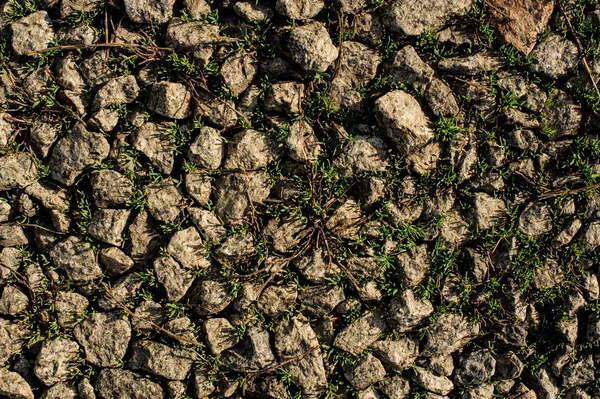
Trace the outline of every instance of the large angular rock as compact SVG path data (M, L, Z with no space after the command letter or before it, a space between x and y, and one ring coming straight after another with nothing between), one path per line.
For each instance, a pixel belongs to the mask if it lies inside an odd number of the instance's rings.
M19 324L10 320L0 318L0 364L4 364L11 356L19 352L22 346L25 342L25 338L28 332L25 328Z
M584 226L580 231L578 235L577 242L580 248L584 252L591 252L595 250L600 244L600 220L595 220L590 223Z
M298 300L303 308L303 312L308 315L318 317L323 317L332 312L335 307L345 299L344 290L340 286L334 287L323 285L318 285L305 288L298 293Z
M55 300L55 309L59 325L64 328L71 328L77 324L79 320L83 317L89 304L88 300L82 295L72 292L61 291L57 293Z
M102 134L88 131L83 124L76 124L70 132L57 141L51 153L49 162L50 170L50 177L58 182L67 186L71 186L77 178L85 169L106 158L109 153L110 147L106 139Z
M281 156L281 151L273 140L268 134L254 130L245 130L233 136L227 146L227 156L224 163L224 168L230 170L256 170L267 166Z
M346 143L339 154L334 161L336 167L341 178L348 178L366 172L382 172L386 170L389 165L387 161L387 148L384 142L380 138L367 136L356 136L353 140Z
M558 34L551 33L546 39L538 44L531 53L531 61L530 69L534 72L542 74L551 79L558 79L565 76L576 67L579 60L578 51L576 44Z
M288 151L288 155L294 160L300 162L312 162L319 156L321 149L318 139L311 125L301 120L295 122L290 126L288 135L286 139L286 147Z
M164 174L170 174L173 168L174 160L174 142L169 136L165 125L152 122L146 122L134 132L133 137L132 144L135 149L143 153L158 170Z
M37 11L25 17L18 19L11 24L12 34L12 46L16 55L33 55L35 52L46 49L53 39L55 34L53 26L52 20L46 11Z
M372 355L370 354L362 358L348 370L344 374L345 377L355 389L361 390L379 382L386 376L386 372L380 361Z
M34 395L28 383L21 375L16 372L12 372L5 368L0 368L0 396L12 399L34 399Z
M92 194L96 206L103 208L122 208L126 206L127 202L131 197L133 192L132 184L125 176L114 170L107 169L103 169L95 173L91 176Z
M195 278L184 268L176 261L172 257L168 256L169 257L159 257L154 262L154 268L158 283L162 286L166 293L168 301L177 302L182 298L191 286Z
M224 154L225 147L223 138L215 128L208 127L201 128L197 137L190 146L188 153L188 159L196 164L198 167L212 170L217 169L220 167Z
M567 136L576 135L579 131L582 120L582 109L580 105L576 103L572 97L564 91L558 89L553 92L549 102L546 103L546 107L543 109L542 126L546 128L546 133L550 140L558 140Z
M99 374L95 388L102 399L121 399L125 398L132 399L164 399L164 394L160 385L145 378L138 374L122 369L102 369Z
M198 61L200 65L205 65L209 62L214 50L214 44L219 38L219 26L202 22L184 22L179 18L174 18L169 21L166 34L166 44L174 49L184 51L192 51L194 58Z
M339 53L337 48L334 45L325 26L320 22L312 21L293 30L290 36L288 44L291 54L293 60L307 72L325 72L328 68L337 58Z
M378 121L387 136L403 155L407 155L416 150L422 147L434 138L434 133L430 126L430 122L422 110L418 102L409 94L401 90L397 90L388 93L375 101L374 110Z
M117 314L109 313L93 313L81 324L77 325L73 331L74 336L83 347L85 351L87 361L99 367L115 367L119 365L126 353L131 336L131 329L129 323L121 318Z
M250 84L254 79L258 71L258 66L256 65L256 61L250 54L234 54L225 60L221 67L221 73L224 83L234 96L238 96L247 89Z
M19 152L7 155L0 157L0 191L4 191L24 188L36 181L37 168L33 159L31 156L24 152Z
M531 52L535 45L539 34L543 32L551 16L554 9L554 1L550 0L494 0L486 4L486 13L488 13L500 36L504 41L510 43L517 49L527 54Z
M440 376L436 375L429 370L421 367L415 367L414 369L415 373L412 379L415 383L424 389L428 391L433 392L440 395L446 395L454 389L454 385L451 380L444 376Z
M526 235L534 237L547 233L552 230L552 220L549 212L545 204L541 202L535 202L528 205L523 211L519 217L518 224L520 230Z
M170 178L148 185L146 189L147 200L149 213L159 222L175 221L180 214L184 199L182 191L181 191Z
M380 313L367 313L351 323L336 336L334 342L335 346L354 355L358 355L370 345L379 339L386 328L386 324Z
M184 119L192 115L192 107L191 103L192 95L185 85L178 83L164 81L153 84L150 90L150 97L148 103L148 108L162 116L175 119Z
M175 0L125 0L124 2L126 14L132 22L140 24L162 24L168 22L171 18L173 14L173 7L175 3Z
M325 4L323 0L277 0L275 6L277 12L290 19L301 20L310 19L314 17L324 8Z
M296 357L301 358L292 362L287 367L293 382L301 390L303 394L309 396L318 395L325 389L327 382L323 360L316 334L308 323L295 317L290 320L282 323L277 326L275 333L275 348L280 361L284 362Z
M471 219L477 226L481 230L486 230L494 227L504 222L507 215L506 205L502 199L492 197L485 193L476 193L470 215Z
M205 247L203 246L203 242L196 228L192 226L186 229L176 232L171 238L167 247L167 249L172 257L180 263L182 267L191 270L199 270L210 266L210 262L208 261Z
M216 179L214 194L216 207L214 212L225 222L231 224L241 224L248 208L250 207L250 201L253 203L261 203L269 196L270 190L270 185L269 176L263 172L252 172L248 173L230 173Z
M398 338L397 340L386 340L378 341L373 344L373 348L376 350L375 355L385 364L397 371L402 371L412 366L417 358L419 353L419 343L417 339L406 336Z
M459 359L459 363L455 373L454 381L459 386L478 385L491 378L495 371L496 361L489 350L482 349L470 353L461 355Z
M100 241L117 246L121 246L123 242L122 233L126 226L131 211L126 209L98 209L93 215L88 228L88 233L94 238Z
M473 0L397 0L384 9L384 23L393 31L409 36L415 36L430 31L435 31L442 27L452 19L466 14L471 11Z
M93 110L96 111L114 104L127 104L133 102L137 97L139 93L139 87L134 76L128 75L110 79L103 87L101 87L96 93L93 104Z
M145 211L141 211L136 217L129 227L128 231L129 235L129 254L134 261L139 262L145 261L151 259L163 240L163 238L159 232L157 227L149 213Z
M132 353L128 364L134 370L142 370L172 380L184 380L190 371L195 358L193 352L180 349L175 349L163 344L156 342L147 340L133 341L132 348Z
M52 260L56 265L66 273L70 280L77 284L87 283L102 276L102 271L99 266L95 256L89 245L73 235L66 239L60 242L53 247L49 253Z
M413 291L409 289L407 289L394 298L390 304L390 310L388 316L388 321L394 329L400 332L409 331L427 317L433 313L433 306L428 300L424 299L415 298Z
M228 283L214 280L203 280L198 285L197 289L196 302L193 306L197 313L202 314L217 314L226 308L234 299L230 291L230 287Z
M27 308L29 304L29 299L27 295L26 295L14 285L6 285L2 291L0 298L0 314L11 316L17 316L24 312Z
M445 313L440 316L430 328L427 337L427 342L425 346L423 354L427 356L442 355L447 355L459 349L479 334L479 325L471 323L466 319L456 314Z
M53 340L48 340L43 343L36 359L34 372L38 379L48 386L51 386L57 383L67 381L70 377L75 368L75 362L79 352L79 346L76 342L65 339L55 339Z
M211 353L216 355L235 345L236 339L232 334L233 327L226 318L211 318L206 321L203 326L205 331L207 344Z
M391 54L390 60L385 64L385 70L394 82L401 82L409 85L416 89L422 90L426 88L433 78L435 71L421 59L415 49L412 46L408 45Z
M255 327L249 327L246 332L246 336L241 343L223 353L223 362L226 368L233 371L242 372L254 372L268 367L274 364L276 360L271 348L268 331Z

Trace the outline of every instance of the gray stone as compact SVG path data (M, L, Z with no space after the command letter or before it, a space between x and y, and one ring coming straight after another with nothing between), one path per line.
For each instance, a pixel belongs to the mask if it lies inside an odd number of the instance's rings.
M99 367L115 367L119 365L126 353L131 335L131 329L128 322L120 318L118 315L110 313L93 313L82 323L76 326L73 333L78 342L82 345L85 351L87 361Z
M209 243L214 244L222 241L227 236L227 232L220 221L212 212L199 208L188 208L188 213L192 221L195 225L203 239Z
M286 366L290 374L292 380L305 396L320 395L327 385L327 381L323 358L320 349L316 334L307 322L296 317L290 320L281 322L276 328L274 344L279 359L284 362L300 356L298 360L293 361Z
M154 262L154 267L157 279L165 291L169 301L176 302L180 300L191 286L193 282L194 278L189 272L171 257L159 257Z
M459 363L455 373L454 381L458 386L473 385L478 385L491 378L495 371L496 361L489 350L481 349L470 353L461 355L459 359Z
M524 368L523 364L515 353L511 352L508 352L503 354L496 356L496 363L495 372L494 376L498 379L503 380L507 380L519 378Z
M56 296L54 305L59 325L66 329L71 328L77 324L84 316L89 304L88 300L83 296L73 292L59 291Z
M379 382L378 386L378 390L389 397L389 399L403 399L409 396L410 389L410 385L408 381L402 377L398 375L394 375Z
M417 339L405 336L392 340L390 339L376 342L372 345L375 350L375 355L384 363L396 371L402 371L412 366L417 358L419 353L419 343Z
M158 222L175 221L180 214L184 199L182 192L174 183L171 179L166 179L149 185L145 188L149 212Z
M230 370L240 372L254 372L270 366L274 364L276 359L271 349L268 331L252 326L247 329L245 337L239 344L225 352L222 357L225 367Z
M162 81L153 84L150 90L150 97L147 105L150 110L155 112L164 117L176 119L184 119L192 115L192 107L191 103L192 95L185 85L178 83Z
M92 195L94 199L94 203L101 208L123 208L131 197L133 192L132 184L125 176L116 171L108 169L102 169L92 175L91 179L92 191Z
M473 203L471 211L469 215L473 223L475 223L480 230L486 230L497 226L502 223L506 219L507 213L506 206L503 200L498 198L494 198L485 193L476 193Z
M335 287L323 285L311 286L300 291L298 295L298 300L302 307L303 311L308 315L316 317L323 317L332 312L335 307L345 299L344 290L340 286Z
M132 22L140 24L164 24L172 18L175 0L125 0L124 2L126 14Z
M370 345L379 339L386 328L386 324L380 313L371 313L369 312L354 321L340 332L336 337L334 341L335 346L354 355L358 355Z
M576 362L569 364L563 369L562 376L562 386L567 389L577 386L581 386L586 385L594 381L595 377L594 368L594 363L592 355L587 355Z
M341 79L348 83L353 87L358 86L366 86L377 74L378 67L381 61L381 57L376 51L371 49L363 44L355 41L344 41L340 47L340 51L339 68L335 79Z
M186 8L189 12L192 18L199 19L203 16L208 14L211 12L211 8L209 4L206 0L184 0L184 4Z
M203 244L203 242L196 228L192 226L186 229L176 232L171 238L167 247L170 255L181 264L184 269L193 270L199 270L210 266L210 263L207 258L207 254Z
M67 186L71 186L76 180L79 175L86 169L100 161L104 160L109 154L110 147L103 134L92 132L86 130L84 125L76 123L71 132L59 139L52 150L49 162L51 178Z
M394 82L401 82L412 86L413 88L421 90L426 88L433 79L434 70L422 60L412 46L408 45L393 53L390 58L385 67L386 71Z
M132 348L132 353L128 363L133 370L142 370L172 380L184 380L189 373L195 359L194 353L183 349L175 349L163 344L157 342L146 340L133 341Z
M37 168L33 159L31 156L24 152L18 152L0 157L0 191L5 191L24 188L33 183L36 179Z
M418 285L425 277L430 268L431 262L428 254L426 245L423 244L414 248L409 248L405 251L400 253L396 258L395 261L399 267L403 277L403 282L406 286L411 287Z
M447 58L439 62L438 67L443 71L450 72L456 75L475 75L481 73L494 71L504 65L503 64L502 60L496 56L485 53L477 53L471 55L459 57Z
M2 295L0 297L0 314L11 316L17 316L24 312L29 305L29 297L20 290L15 286L11 284L12 285L6 285L2 291Z
M79 353L79 346L76 342L65 339L44 340L36 359L34 371L37 378L47 386L51 386L57 383L67 381L75 369L75 365L76 359Z
M194 115L200 117L211 125L221 129L227 129L236 125L238 117L238 114L235 107L235 102L227 101L215 96L214 97L204 93L200 93L199 97L195 99Z
M199 314L217 314L226 308L234 299L230 292L230 288L228 283L211 280L204 280L199 283L197 290L197 300L194 307Z
M111 286L98 301L99 307L104 310L111 310L115 308L120 304L130 303L136 296L142 285L142 280L134 273L128 273L120 278L113 284Z
M265 103L265 108L269 111L287 113L300 113L302 109L302 103L304 96L304 86L302 83L290 81L285 81L272 84L268 91Z
M526 235L534 237L549 233L552 229L552 220L549 212L545 204L541 202L535 202L528 205L523 211L519 217L518 224L520 230Z
M334 161L338 173L341 178L347 178L367 172L384 172L389 166L387 159L387 147L381 138L369 136L357 136L343 146L339 154Z
M108 247L101 250L99 254L99 261L106 270L109 275L116 276L120 275L126 272L134 266L134 261L128 256L120 249L116 247Z
M325 72L328 68L337 58L339 53L337 48L334 45L325 26L321 22L311 21L304 25L294 29L290 35L288 44L291 54L293 60L307 72Z
M312 162L316 160L321 151L321 147L317 137L311 125L301 120L295 122L289 127L289 131L286 140L286 148L288 151L288 155L294 160L300 162Z
M233 327L227 319L223 318L210 318L204 322L203 327L206 335L206 339L209 350L213 355L217 355L230 348L236 344L236 338L232 335Z
M139 87L134 76L128 75L111 79L96 92L93 104L93 110L97 111L101 109L106 108L114 104L127 104L133 102L137 97L139 93Z
M12 47L14 52L18 55L32 55L39 51L48 47L54 37L54 31L53 24L51 19L46 11L38 11L12 22L11 26L12 32Z
M219 39L219 26L202 22L184 22L179 18L174 18L169 21L166 33L166 44L174 49L184 51L192 51L193 56L202 66L207 65L214 50L214 45Z
M133 329L138 336L143 335L148 336L158 328L160 328L167 320L167 314L165 308L160 304L151 300L144 300L136 307L131 322Z
M24 229L17 225L0 225L0 246L5 247L12 247L29 244L29 240L25 233Z
M306 20L314 17L324 8L325 4L323 0L277 0L275 6L277 12L290 19L297 20Z
M102 369L99 374L95 388L102 399L120 399L124 398L135 399L164 399L164 394L160 385L145 378L138 374L126 370L118 369Z
M0 395L9 399L34 399L34 395L27 381L18 373L10 371L5 368L0 368Z
M430 31L435 31L442 27L453 18L459 17L470 12L474 0L409 0L407 1L394 1L384 9L384 21L389 28L394 31L409 36L415 36Z
M174 142L169 136L165 125L152 122L146 122L134 132L133 137L132 144L135 149L143 153L158 170L160 172L164 174L170 174L173 168L174 160Z
M188 153L188 159L196 164L198 167L212 170L217 169L220 167L224 154L224 148L225 148L222 137L216 129L208 127L201 128L197 137L190 146Z
M460 111L458 104L450 87L440 79L434 78L426 89L425 98L432 112L438 117L455 117Z
M374 110L378 121L387 136L402 154L407 155L416 150L422 147L435 137L427 117L423 112L419 104L412 96L405 92L400 90L396 90L388 93L375 101Z
M344 374L345 377L355 389L364 389L379 382L386 376L386 372L383 366L379 360L370 354L362 358L348 370Z
M227 156L224 163L224 168L231 170L239 169L244 170L256 170L267 166L281 156L281 152L275 143L268 134L254 130L245 130L234 135L227 145Z
M299 270L303 277L312 283L317 284L323 284L327 283L327 278L332 278L335 274L340 272L339 268L332 262L329 262L326 254L322 248L312 250L306 255L298 258L295 262L295 267Z
M591 252L595 250L600 244L600 220L594 220L588 224L583 227L580 231L578 235L577 242L580 248L584 252Z
M537 44L530 55L531 59L530 69L534 72L542 74L551 79L557 79L566 76L571 70L575 68L579 60L578 50L576 44L560 35L551 32L550 35L543 41Z
M424 389L435 393L441 395L446 395L454 389L454 385L451 380L444 376L438 376L426 369L421 367L416 366L412 369L416 372L415 373L412 378L415 383Z
M234 96L238 96L245 91L254 79L258 72L258 67L254 58L254 57L248 54L239 53L231 56L224 61L221 67L221 75L225 84Z
M427 317L433 313L433 306L428 300L415 298L414 294L411 289L407 289L394 298L390 304L390 309L388 317L388 321L394 329L395 329L399 332L404 332L409 331Z
M130 214L130 210L124 209L99 209L95 211L88 227L88 234L94 238L105 243L117 246L121 246L123 242L122 233L126 226Z
M200 172L187 173L185 179L185 186L186 190L192 197L196 201L201 205L206 206L209 204L212 190L211 178Z
M280 286L272 285L263 290L257 302L257 308L267 316L275 318L281 316L286 311L290 309L296 301L298 294L298 290L294 285L286 286Z
M577 134L580 128L582 120L582 109L580 105L576 103L572 97L564 91L557 89L552 94L543 111L542 121L542 126L546 128L546 133L550 140L558 140L565 137Z
M253 237L251 233L247 232L240 235L233 235L226 238L216 253L217 258L222 261L226 261L239 260L248 257L254 253Z
M54 264L64 271L71 280L76 284L80 284L87 283L93 280L98 279L102 276L102 271L97 263L95 255L89 245L76 237L71 236L57 244L51 250L49 254Z
M216 180L214 194L216 207L214 212L225 222L231 224L241 224L247 211L250 206L250 201L253 203L261 203L269 196L270 190L270 184L268 175L263 172L252 172L248 173L230 173L220 177Z
M28 334L28 330L18 323L6 319L0 318L0 364L4 364L12 356L20 351L25 341L26 335Z
M449 354L461 348L467 343L476 337L479 333L479 325L471 323L465 318L455 314L445 313L440 316L430 328L427 337L427 342L425 346L423 354L427 356L438 355L444 355Z
M274 13L272 9L264 5L260 4L250 1L239 1L234 4L233 9L235 13L245 20L250 23L259 23L263 21L268 18L272 17Z

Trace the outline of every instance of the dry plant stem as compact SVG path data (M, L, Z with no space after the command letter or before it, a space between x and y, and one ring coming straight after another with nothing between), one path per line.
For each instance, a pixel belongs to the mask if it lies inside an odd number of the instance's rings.
M160 51L171 52L175 51L171 48L165 47L160 47L146 46L137 44L129 43L96 43L98 44L84 45L64 45L52 47L28 53L29 56L32 56L55 51L82 50L98 48L132 48L143 49L151 51Z
M589 65L587 59L585 55L583 46L572 25L571 20L560 0L556 0L557 3L564 17L570 32L574 38L578 48L579 52L584 68L589 76L597 95L600 97L600 91L596 83L596 81Z
M551 191L544 194L539 197L539 200L542 200L556 197L576 194L600 188L600 183L596 183L591 185L573 189L559 190Z

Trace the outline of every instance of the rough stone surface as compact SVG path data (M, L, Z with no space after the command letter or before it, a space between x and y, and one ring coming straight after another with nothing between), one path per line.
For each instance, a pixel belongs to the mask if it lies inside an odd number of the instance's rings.
M336 60L339 54L338 49L334 46L329 34L323 25L318 22L310 22L297 28L291 33L288 44L294 61L307 72L322 72L326 71L332 62Z
M386 8L384 12L384 16L387 26L394 31L410 36L419 35L425 32L437 30L452 18L467 14L470 11L473 0L451 0L447 1L437 0L426 0L422 1L412 0L406 1L395 1Z
M117 315L112 313L94 313L87 318L83 323L77 326L73 331L74 336L81 345L85 351L86 359L91 363L100 367L116 367L123 359L127 350L131 334L131 329L128 322L122 319Z

